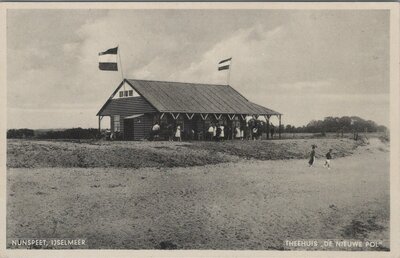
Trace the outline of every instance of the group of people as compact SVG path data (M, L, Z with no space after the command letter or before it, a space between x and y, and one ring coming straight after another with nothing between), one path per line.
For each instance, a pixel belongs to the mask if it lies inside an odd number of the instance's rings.
M234 138L243 140L244 136L244 129L239 127L234 127L232 131L232 128L217 124L211 124L208 128L207 132L208 136L207 139L210 140L220 141L226 139L232 139Z
M103 137L107 140L117 140L121 139L121 133L118 131L117 131L113 133L110 129L106 129L103 134L102 137Z
M272 139L275 130L273 125L271 123L271 131L266 131L264 127L261 123L248 123L247 125L233 126L233 127L221 125L218 123L208 125L207 134L206 140L211 140L220 141L226 139L230 139L245 140L243 139L252 140L259 140L262 135L265 131L267 134L268 139L270 134Z
M316 151L314 150L318 147L317 146L313 144L312 147L312 149L310 153L310 158L308 162L309 166L309 167L313 167L313 166L315 162ZM326 153L325 158L326 158L325 162L323 166L326 168L330 169L331 166L330 165L332 157L332 149L328 149L330 150Z
M195 136L197 135L194 129L190 129L189 131L184 131L179 123L175 128L171 125L165 126L164 136L168 135L167 136L169 141L182 141L182 136L188 139L192 140L196 138ZM222 125L210 125L207 131L208 136L207 139L210 140L214 140L219 141L225 139L231 133L228 128ZM152 128L150 138L157 141L162 133L160 125L157 123L155 123ZM238 129L235 137L239 139L239 138L243 139L244 134L243 130Z
M161 129L163 128L156 122L152 127L152 129L150 135L150 139L153 140L157 140L159 139L161 134L163 134L163 136L167 136L169 141L178 140L176 141L181 141L183 132L181 128L181 125L177 125L174 129L174 126L171 124L162 127L166 130L162 131Z
M157 122L152 126L149 140L167 139L170 141L186 139L192 140L197 139L220 141L237 139L238 140L255 140L260 139L262 134L266 132L268 139L269 135L273 138L275 128L271 123L270 130L266 131L265 124L250 121L246 124L228 126L219 122L212 123L205 127L205 132L203 130L196 132L194 128L184 128L187 130L183 130L183 126L180 124L160 124Z

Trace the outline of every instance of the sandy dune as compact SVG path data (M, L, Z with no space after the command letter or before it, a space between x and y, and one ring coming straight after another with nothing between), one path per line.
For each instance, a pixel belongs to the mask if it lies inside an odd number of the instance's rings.
M253 160L185 168L142 168L138 169L114 168L37 168L33 169L15 168L8 169L8 183L7 238L32 237L51 238L66 237L71 238L75 237L86 238L91 248L151 249L156 248L177 249L283 249L285 239L389 239L389 157L388 146L377 139L370 139L370 145L360 147L350 156L334 159L330 170L323 168L323 159L318 159L315 167L309 168L305 159L264 161ZM387 240L381 250L387 250L389 246Z

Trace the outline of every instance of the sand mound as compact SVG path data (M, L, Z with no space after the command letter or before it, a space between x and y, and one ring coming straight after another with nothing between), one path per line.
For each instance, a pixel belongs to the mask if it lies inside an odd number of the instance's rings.
M389 152L390 150L390 146L389 141L386 140L382 138L371 138L367 139L364 139L362 145L361 143L358 152L358 153L369 152L367 153L385 152Z
M199 166L238 161L244 159L269 160L304 159L308 158L313 143L318 146L316 153L317 157L324 157L328 150L332 147L334 158L352 155L359 143L349 139L291 139L290 140L256 141L196 142L189 143L171 142L107 142L101 141L89 142L53 141L9 140L7 148L7 166L12 168L55 167L81 167L85 168L96 167L123 167L130 168L153 167L178 167Z
M197 166L207 164L217 164L217 163L234 161L234 158L222 153L211 155L208 152L191 150L186 148L182 145L159 143L158 146L153 143L133 143L109 142L97 144L48 141L8 141L7 158L7 166L16 168L21 167L81 167L85 168L94 167L125 167L130 168L153 167L176 167Z

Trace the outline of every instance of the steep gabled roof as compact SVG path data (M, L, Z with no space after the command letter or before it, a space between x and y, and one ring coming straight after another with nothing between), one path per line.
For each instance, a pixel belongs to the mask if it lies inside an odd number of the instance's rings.
M176 113L180 112L191 113L204 113L227 114L246 114L269 115L280 115L280 113L248 101L244 96L228 85L203 84L174 82L127 79L126 81L144 98L156 109L160 112L169 112Z

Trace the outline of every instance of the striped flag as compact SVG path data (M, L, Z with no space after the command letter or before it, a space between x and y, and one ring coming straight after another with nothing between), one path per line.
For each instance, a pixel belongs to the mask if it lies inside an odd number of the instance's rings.
M107 50L107 51L99 53L99 68L100 70L111 71L118 71L117 59L118 47L113 48Z
M232 58L228 58L228 59L223 60L218 63L218 71L225 70L226 70L230 68Z

